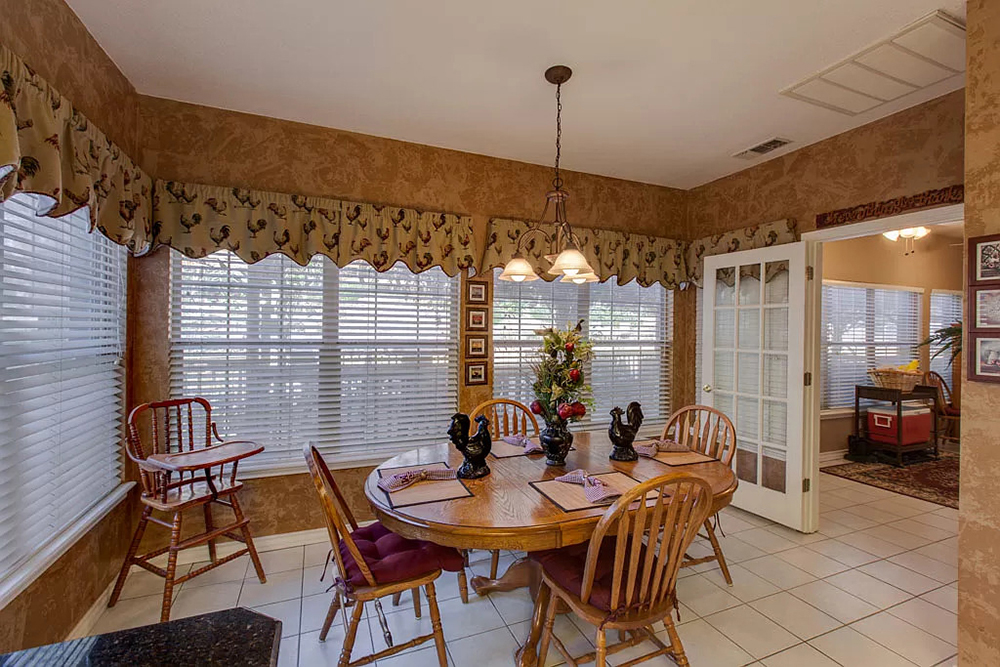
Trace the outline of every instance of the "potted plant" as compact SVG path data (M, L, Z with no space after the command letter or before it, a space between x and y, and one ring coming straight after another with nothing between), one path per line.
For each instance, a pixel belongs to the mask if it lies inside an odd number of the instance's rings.
M547 465L563 465L574 438L567 425L584 417L592 403L591 387L585 381L584 364L593 357L593 344L582 335L583 319L574 327L563 330L549 328L537 331L542 337L542 346L538 351L539 359L532 367L536 377L533 388L535 399L529 406L533 413L542 417L546 425L540 435L540 442L547 457Z
M963 324L960 320L935 330L927 339L918 344L918 348L923 346L940 345L940 348L930 357L933 359L943 354L949 353L948 362L952 369L951 388L952 393L951 398L953 408L958 408L960 404L961 378L961 363L956 363L956 359L960 361L963 350Z

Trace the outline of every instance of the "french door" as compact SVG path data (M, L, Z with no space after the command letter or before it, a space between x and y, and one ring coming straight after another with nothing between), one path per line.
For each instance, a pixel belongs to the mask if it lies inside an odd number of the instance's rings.
M704 266L702 373L701 403L717 408L731 419L736 429L737 450L733 461L740 485L733 498L733 505L798 530L816 530L813 496L809 496L817 457L804 448L805 366L805 333L807 294L806 244L802 242L706 257Z

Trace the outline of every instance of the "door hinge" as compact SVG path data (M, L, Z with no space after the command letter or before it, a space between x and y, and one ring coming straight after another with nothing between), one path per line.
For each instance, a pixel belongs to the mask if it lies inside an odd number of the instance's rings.
M813 280L814 278L814 267L812 266L807 266L806 269L806 279L809 280Z
M808 371L804 373L804 386L808 387L811 386L812 382L812 373Z
M811 487L811 481L809 478L805 478L802 482L802 489L803 493L806 493L810 491Z

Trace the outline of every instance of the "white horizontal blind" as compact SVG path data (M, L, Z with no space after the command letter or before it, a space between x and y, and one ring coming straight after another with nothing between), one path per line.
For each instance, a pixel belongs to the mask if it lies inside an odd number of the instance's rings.
M533 399L532 384L534 376L531 366L535 361L540 343L536 330L552 326L561 327L574 324L581 318L585 320L586 333L594 342L595 358L584 371L593 389L595 408L580 423L585 430L605 428L611 419L608 413L615 404L624 407L635 399L642 404L646 424L652 431L669 417L672 326L672 293L657 284L645 289L634 282L622 287L609 282L583 285L538 281L518 283L495 280L493 308L494 368L493 395L528 403Z
M962 293L933 290L930 297L929 334L957 322L961 323L963 319ZM930 350L931 357L930 369L938 373L951 385L952 381L951 350L946 350L934 359L933 355L943 348L939 345L931 345Z
M39 196L19 194L0 204L0 580L63 532L121 483L123 359L126 250L98 233L90 233L86 208L57 220L34 214L47 206Z
M914 348L920 341L920 315L921 291L904 288L880 287L824 281L822 300L821 387L821 409L853 407L855 385L870 384L867 372L871 368L906 364L917 357Z
M379 461L397 452L442 440L458 401L458 282L436 268L416 275L401 265L381 274L362 261L341 269L319 257L303 268L280 254L250 266L226 252L195 261L177 253L172 258L171 391L172 397L200 395L210 400L223 437L254 439L265 445L265 453L246 462L244 469L303 467L302 444L315 441L333 465Z

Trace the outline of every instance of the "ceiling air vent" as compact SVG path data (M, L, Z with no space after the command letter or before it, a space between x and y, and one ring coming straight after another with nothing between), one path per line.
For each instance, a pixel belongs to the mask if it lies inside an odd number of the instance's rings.
M791 140L778 137L775 137L733 155L733 157L740 159L749 160L762 156L775 150L791 143Z

